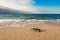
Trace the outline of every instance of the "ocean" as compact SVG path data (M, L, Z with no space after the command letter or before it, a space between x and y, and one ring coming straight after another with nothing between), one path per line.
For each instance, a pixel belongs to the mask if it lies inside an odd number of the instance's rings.
M0 14L0 28L10 27L14 26L15 27L20 27L32 24L36 24L45 23L55 24L59 24L60 26L60 14ZM34 20L37 19L39 20ZM26 21L26 19L27 19L27 20ZM31 20L30 21L30 19L31 19Z
M60 19L60 14L0 14L0 19Z

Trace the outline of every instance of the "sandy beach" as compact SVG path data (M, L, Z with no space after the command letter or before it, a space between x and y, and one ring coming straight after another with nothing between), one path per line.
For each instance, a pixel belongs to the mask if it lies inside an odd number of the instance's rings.
M14 27L14 26L2 28L0 28L0 40L60 40L60 25L56 25L51 23L50 21L50 23L43 21L45 22L37 23L33 24L35 23L27 25L19 27ZM44 31L41 32L37 32L30 29L33 28L38 28ZM30 23L30 22L29 21L29 23ZM28 24L28 23L27 22L27 24ZM23 23L23 25L24 25L24 24Z

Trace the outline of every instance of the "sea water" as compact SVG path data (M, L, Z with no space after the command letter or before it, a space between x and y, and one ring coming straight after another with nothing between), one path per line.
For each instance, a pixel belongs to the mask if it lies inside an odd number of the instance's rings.
M0 19L60 19L60 14L0 14Z
M18 27L28 25L34 23L32 24L41 23L55 23L60 24L60 14L0 14L0 28L4 27L2 28L7 27L13 27L11 26ZM24 20L27 19L29 20ZM36 19L37 19L37 20L36 21Z

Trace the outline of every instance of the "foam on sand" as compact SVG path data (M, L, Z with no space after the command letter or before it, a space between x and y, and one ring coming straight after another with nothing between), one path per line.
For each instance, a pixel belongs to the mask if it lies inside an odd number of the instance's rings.
M11 27L22 27L27 25L34 24L47 23L54 23L52 24L56 23L54 24L60 24L60 19L56 20L43 20L31 19L0 19L0 28Z

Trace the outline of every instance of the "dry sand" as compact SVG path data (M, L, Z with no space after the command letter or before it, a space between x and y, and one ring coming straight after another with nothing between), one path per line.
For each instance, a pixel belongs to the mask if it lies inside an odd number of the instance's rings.
M55 24L51 25L53 24L49 24L43 23L45 24L35 24L27 25L24 27L15 27L5 28L1 28L0 31L0 40L60 40L60 25L53 25ZM40 29L45 31L42 32L36 32L30 29L32 28L40 28Z

